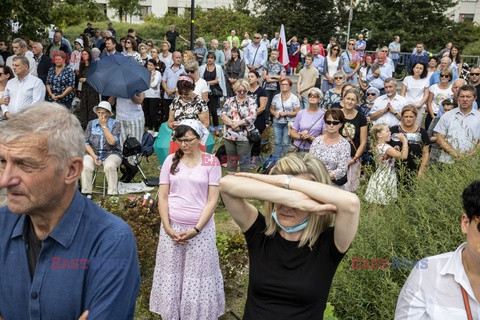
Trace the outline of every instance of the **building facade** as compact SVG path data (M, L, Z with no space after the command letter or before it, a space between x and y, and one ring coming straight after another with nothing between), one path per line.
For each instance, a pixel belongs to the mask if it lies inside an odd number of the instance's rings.
M177 14L182 14L191 7L191 0L144 0L140 2L141 8L140 15L131 17L129 16L124 18L124 22L135 23L142 23L146 15L154 14L155 16L160 17L164 16L169 10ZM218 7L229 7L233 6L233 0L195 0L195 6L199 6L203 9L210 9ZM99 6L101 11L112 21L119 21L116 11L108 6L108 0L95 0Z

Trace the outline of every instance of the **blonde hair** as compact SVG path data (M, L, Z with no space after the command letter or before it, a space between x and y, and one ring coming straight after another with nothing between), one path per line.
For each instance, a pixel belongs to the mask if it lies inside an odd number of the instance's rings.
M248 91L250 90L250 86L247 80L243 79L239 79L234 83L233 88L234 91L237 91L240 86L242 86Z
M183 52L182 57L183 59L183 55L186 55L187 57L187 61L196 61L195 58L195 56L193 52L189 50L187 50ZM198 70L198 65L197 68Z
M308 153L291 153L279 160L277 165L271 170L270 174L274 175L285 174L296 176L301 174L306 175L312 180L321 183L332 184L327 170L322 162L315 156ZM321 215L310 213L308 222L299 242L299 247L307 246L312 249L320 234L333 224L334 218L334 214ZM265 201L265 213L266 227L265 234L272 237L280 228L273 219L272 215L274 203Z
M389 128L387 124L381 123L373 126L370 130L372 141L376 144L378 141L377 134L384 130Z

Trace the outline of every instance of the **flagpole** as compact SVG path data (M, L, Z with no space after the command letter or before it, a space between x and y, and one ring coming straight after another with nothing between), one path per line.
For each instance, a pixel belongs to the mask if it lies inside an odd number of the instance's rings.
M349 0L351 1L350 6L348 22L347 38L346 41L346 49L344 50L348 51L348 42L350 38L350 30L351 22L353 18L353 0Z

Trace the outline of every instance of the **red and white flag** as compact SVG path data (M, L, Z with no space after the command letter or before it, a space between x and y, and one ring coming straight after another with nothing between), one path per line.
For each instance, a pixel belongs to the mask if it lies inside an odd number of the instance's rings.
M288 55L287 44L284 25L282 23L280 31L280 36L278 45L279 55L279 61L286 67L289 63L289 59Z

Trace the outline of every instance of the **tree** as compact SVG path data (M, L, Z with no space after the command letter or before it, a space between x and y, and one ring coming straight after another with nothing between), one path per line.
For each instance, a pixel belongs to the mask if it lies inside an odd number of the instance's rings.
M126 18L126 16L131 15L129 16L135 15L139 13L141 8L140 3L139 5L140 0L109 0L109 6L115 9L116 10L119 17L120 21L123 21L124 14Z
M444 13L456 4L456 0L363 0L358 3L354 10L352 25L352 34L368 32L367 49L376 49L377 45L388 45L393 39L395 35L399 35L402 43L402 51L410 51L415 46L417 41L423 41L428 51L434 51L443 47L447 41L448 42L455 24Z
M47 26L50 21L51 11L54 1L52 0L37 0L33 1L29 0L2 0L2 8L0 11L0 33L6 37L11 36L16 37L20 36L27 37L31 39L40 39L45 33L45 26ZM19 22L20 28L18 34L12 34L10 19L11 20Z
M51 17L51 22L58 26L68 26L80 24L86 20L91 21L99 21L106 18L104 14L100 12L97 5L91 0L66 0L68 1L58 3L53 7Z
M344 3L346 1L324 0L320 1L302 0L257 0L257 7L262 8L260 12L260 20L263 26L261 32L267 32L271 33L279 31L281 24L284 24L286 31L286 37L289 38L294 35L298 37L307 37L313 39L318 38L325 43L333 35L337 34L340 26L344 25L348 17Z

